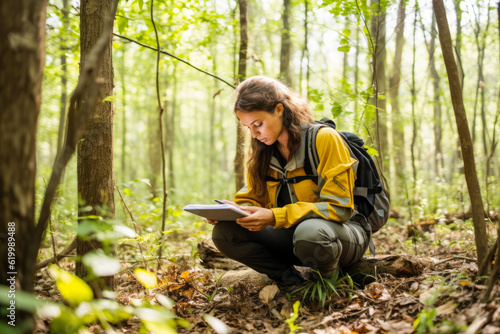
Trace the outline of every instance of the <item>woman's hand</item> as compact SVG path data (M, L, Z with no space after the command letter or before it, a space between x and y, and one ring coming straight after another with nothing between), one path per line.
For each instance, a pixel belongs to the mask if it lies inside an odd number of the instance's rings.
M212 225L215 225L219 223L219 221L207 219L207 222Z
M270 225L274 227L275 221L274 214L272 210L264 208L252 206L244 206L239 208L251 214L249 216L237 219L236 223L245 228L251 231L259 231Z

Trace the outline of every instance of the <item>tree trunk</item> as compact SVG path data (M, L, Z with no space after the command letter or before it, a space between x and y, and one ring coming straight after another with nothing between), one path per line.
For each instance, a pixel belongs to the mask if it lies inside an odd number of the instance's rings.
M0 154L0 255L2 262L0 273L0 284L6 285L12 290L35 291L33 287L36 261L39 244L35 238L35 195L37 123L40 111L43 71L45 56L45 37L46 1L33 0L24 2L14 1L4 1L0 6L0 64L1 68L0 81L0 139L2 147ZM4 314L1 321L7 321L11 325L26 326L23 333L31 333L32 316L18 309L13 320Z
M341 90L345 93L347 93L348 80L347 78L348 76L349 64L348 60L350 57L347 52L343 52L342 76L341 83L342 83ZM345 30L349 29L350 26L350 22L349 17L344 17L345 22L344 23L344 28Z
M174 159L174 147L175 143L176 127L175 121L176 123L177 101L177 79L176 77L177 65L175 62L173 72L173 85L171 109L169 122L170 126L169 145L170 149L168 151L168 161L169 169L168 167L169 175L169 189L174 189L175 187Z
M162 161L161 160L161 152L160 145L157 144L160 142L160 131L159 127L158 118L159 110L157 109L151 108L151 111L147 113L147 118L148 144L149 168L149 176L151 187L152 197L158 197L157 189L162 187L160 178L161 172ZM169 110L168 106L166 102L164 102L164 114L167 115ZM169 133L168 129L166 132ZM169 149L167 145L167 150Z
M218 82L214 77L213 83L210 87L208 91L209 107L210 116L209 123L209 170L208 181L209 179L208 191L210 194L214 194L214 187L215 175L218 173L215 171L216 159L216 147L215 142L216 128L215 124L217 107L216 102L216 97L218 89ZM213 48L212 52L213 70L214 73L217 73L216 68L216 61L217 55L216 48Z
M243 81L246 77L247 50L248 46L248 25L247 0L239 0L240 14L240 44L239 61L237 83ZM234 162L236 189L237 191L244 187L245 181L245 130L241 122L237 122L237 139L236 154Z
M436 47L435 43L436 39L436 22L434 12L432 17L431 32L431 38L429 46L429 50L430 70L432 78L433 84L433 97L434 119L434 161L435 175L440 176L443 167L442 160L441 139L442 133L441 120L440 89L440 79L436 69L435 58L435 51Z
M360 28L356 26L356 44L355 53L354 76L354 94L358 97L359 91L358 87L359 75L359 65L360 41L360 36L359 32ZM354 119L358 125L357 127L356 125L357 130L355 130L355 132L359 132L359 126L361 123L358 115L359 115L358 109L359 101L358 103L359 99L360 98L355 98L354 103ZM358 22L359 20L360 22L359 16L358 14L356 18Z
M456 17L456 35L455 50L459 66L458 65L458 70L460 82L460 86L463 92L463 85L464 75L462 63L461 48L461 34L462 28L461 21L463 12L460 8L460 4L463 0L454 0L455 11ZM453 148L451 164L452 168L453 168L451 173L445 173L445 178L446 176L448 183L453 181L452 174L453 176L453 171L457 170L457 172L461 173L461 171L456 169L456 167L462 159L460 148L460 141L457 136ZM447 114L450 109L446 108Z
M461 51L461 34L462 28L461 23L462 15L463 11L460 8L460 4L463 0L454 0L454 4L456 16L456 34L455 51L457 56L458 64L459 64L458 69L460 84L463 90L463 83L464 75L462 66Z
M401 194L403 189L402 180L405 169L405 159L404 150L405 146L404 127L404 122L402 121L399 103L399 90L401 74L401 66L404 41L404 32L406 13L405 15L406 1L404 0L400 0L399 4L396 31L396 46L392 72L392 75L390 79L390 89L392 121L392 130L394 154L394 160L395 174L391 178L393 180L393 194Z
M46 1L31 0L22 2L12 1L3 2L0 8L0 64L2 71L0 79L0 140L2 147L0 151L0 254L2 258L2 268L0 272L1 284L8 284L7 278L15 277L16 287L29 292L33 292L34 266L38 249L33 242L33 230L35 226L35 193L37 124L41 103L41 93L45 55L45 35ZM14 257L12 265L7 262L10 257ZM13 254L8 255L10 250Z
M418 8L419 7L415 8L414 17L413 37L412 58L412 74L411 97L412 123L412 137L410 149L411 153L411 161L413 181L413 189L416 189L417 175L416 163L415 154L415 146L417 135L417 123L415 111L416 95L415 71L416 55L416 36L417 22Z
M97 102L91 113L81 141L78 146L77 170L78 192L82 201L79 205L79 217L91 215L98 215L107 218L114 218L115 207L114 202L113 148L113 116L114 110L112 102L101 102L105 97L113 95L113 81L114 77L112 61L112 36L110 36L105 52L98 69L97 74L104 82L99 89ZM80 18L81 64L84 64L88 54L102 34L105 20L112 8L112 0L89 0L81 2ZM86 241L79 239L77 246L77 256L81 256L102 246L95 240ZM76 262L76 274L80 277L85 277L87 273L81 261ZM105 278L107 288L113 290L114 286L113 276ZM87 206L92 208L88 211L81 209ZM80 100L79 105L84 103ZM87 98L84 94L83 100Z
M488 252L488 242L484 218L484 210L482 198L476 170L474 153L464 105L458 72L454 57L450 32L443 0L433 0L433 4L439 32L439 37L443 56L449 80L450 92L453 104L458 133L459 135L464 163L465 176L473 213L473 220L478 262L478 266L480 267Z
M371 6L376 8L371 23L371 28L372 40L374 44L372 61L373 63L373 76L372 80L374 88L374 102L372 103L376 109L376 124L375 128L377 149L379 154L378 160L381 160L378 166L381 173L388 168L386 156L388 156L388 143L386 117L386 100L377 98L379 94L386 94L386 75L385 71L386 53L386 48L385 43L386 37L385 8L382 8L380 0L372 0Z
M126 95L127 91L126 84L126 79L125 75L126 71L126 51L127 43L122 43L122 53L121 60L120 64L121 66L120 70L122 95L122 131L121 164L121 177L124 181L128 179L127 168L127 115L126 108L127 110Z
M291 15L291 0L284 0L283 21L283 28L281 38L281 43L280 66L280 73L279 77L281 81L290 86L292 86L292 79L290 69L291 48L291 44L290 29L289 19Z
M64 132L66 121L67 99L67 79L68 75L66 54L67 44L67 35L69 32L69 13L70 9L69 5L68 0L63 0L63 6L62 10L63 16L62 22L63 26L63 32L61 35L61 55L60 57L62 73L61 76L61 96L60 115L59 132L57 148L59 150L61 150L63 145Z
M300 65L300 73L299 86L300 92L302 96L309 96L309 61L308 38L308 18L309 12L308 10L309 0L304 0L305 9L304 14L304 45L302 51ZM304 58L308 59L307 60L306 71L306 89L305 94L302 88L303 81L304 63Z

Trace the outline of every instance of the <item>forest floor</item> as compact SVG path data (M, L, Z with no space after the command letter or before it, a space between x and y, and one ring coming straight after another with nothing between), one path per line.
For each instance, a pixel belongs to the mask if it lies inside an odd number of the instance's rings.
M278 291L269 279L247 279L249 269L238 273L206 268L188 256L176 263L166 262L158 272L159 284L157 288L146 290L135 278L129 269L115 277L117 301L128 305L138 299L147 299L154 303L156 294L162 294L175 300L172 310L176 315L188 321L190 325L186 328L178 326L177 333L311 333L315 334L364 333L500 333L500 283L495 286L487 302L480 302L486 287L475 278L478 270L474 257L473 234L469 225L460 222L449 225L432 225L412 239L408 239L408 232L404 223L392 222L381 231L374 235L374 242L379 254L410 254L426 260L427 264L420 275L411 277L378 276L374 282L363 286L359 284L338 286L337 293L322 299L326 302L321 308L321 296L311 296L289 289L285 291ZM39 297L57 301L61 299L48 272L44 269L38 273L36 288ZM138 333L141 325L137 317L114 327L117 333ZM37 333L48 332L47 321L38 320ZM96 325L88 328L89 332L100 333L104 331ZM292 316L295 301L300 301L298 313ZM63 265L70 271L73 265L70 261Z

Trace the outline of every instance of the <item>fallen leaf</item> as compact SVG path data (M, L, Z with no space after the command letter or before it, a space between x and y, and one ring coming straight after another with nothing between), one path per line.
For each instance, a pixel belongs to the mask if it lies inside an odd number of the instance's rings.
M279 291L279 289L277 285L269 285L265 287L259 292L259 297L262 302L267 305L271 302Z
M455 308L456 310L457 305L455 302L451 301L447 303L440 306L436 308L437 315L443 316L444 315L449 315L454 314Z
M137 280L147 289L151 289L156 287L157 285L157 278L155 274L147 271L141 268L138 268L134 270L134 274Z
M374 282L367 285L364 290L365 294L374 299L376 299L380 301L386 301L391 299L391 296L384 285L380 283L376 282Z

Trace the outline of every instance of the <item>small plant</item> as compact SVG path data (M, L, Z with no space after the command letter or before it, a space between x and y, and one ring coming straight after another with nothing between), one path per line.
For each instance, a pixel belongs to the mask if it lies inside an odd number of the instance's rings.
M290 316L291 317L285 320L285 321L288 325L290 329L290 330L289 334L294 334L296 330L303 328L299 326L294 324L295 320L298 318L299 312L300 301L296 301L293 306L293 311Z
M434 328L434 317L435 319L437 313L435 308L425 310L419 313L416 320L414 321L413 326L417 334L430 333Z
M340 292L351 290L354 288L354 284L351 278L348 274L339 278L339 272L337 269L331 277L323 277L318 270L312 270L319 278L315 281L311 281L300 287L293 292L294 293L302 294L302 300L304 300L308 297L312 301L316 301L319 308L324 308L325 304L334 294L340 296Z

